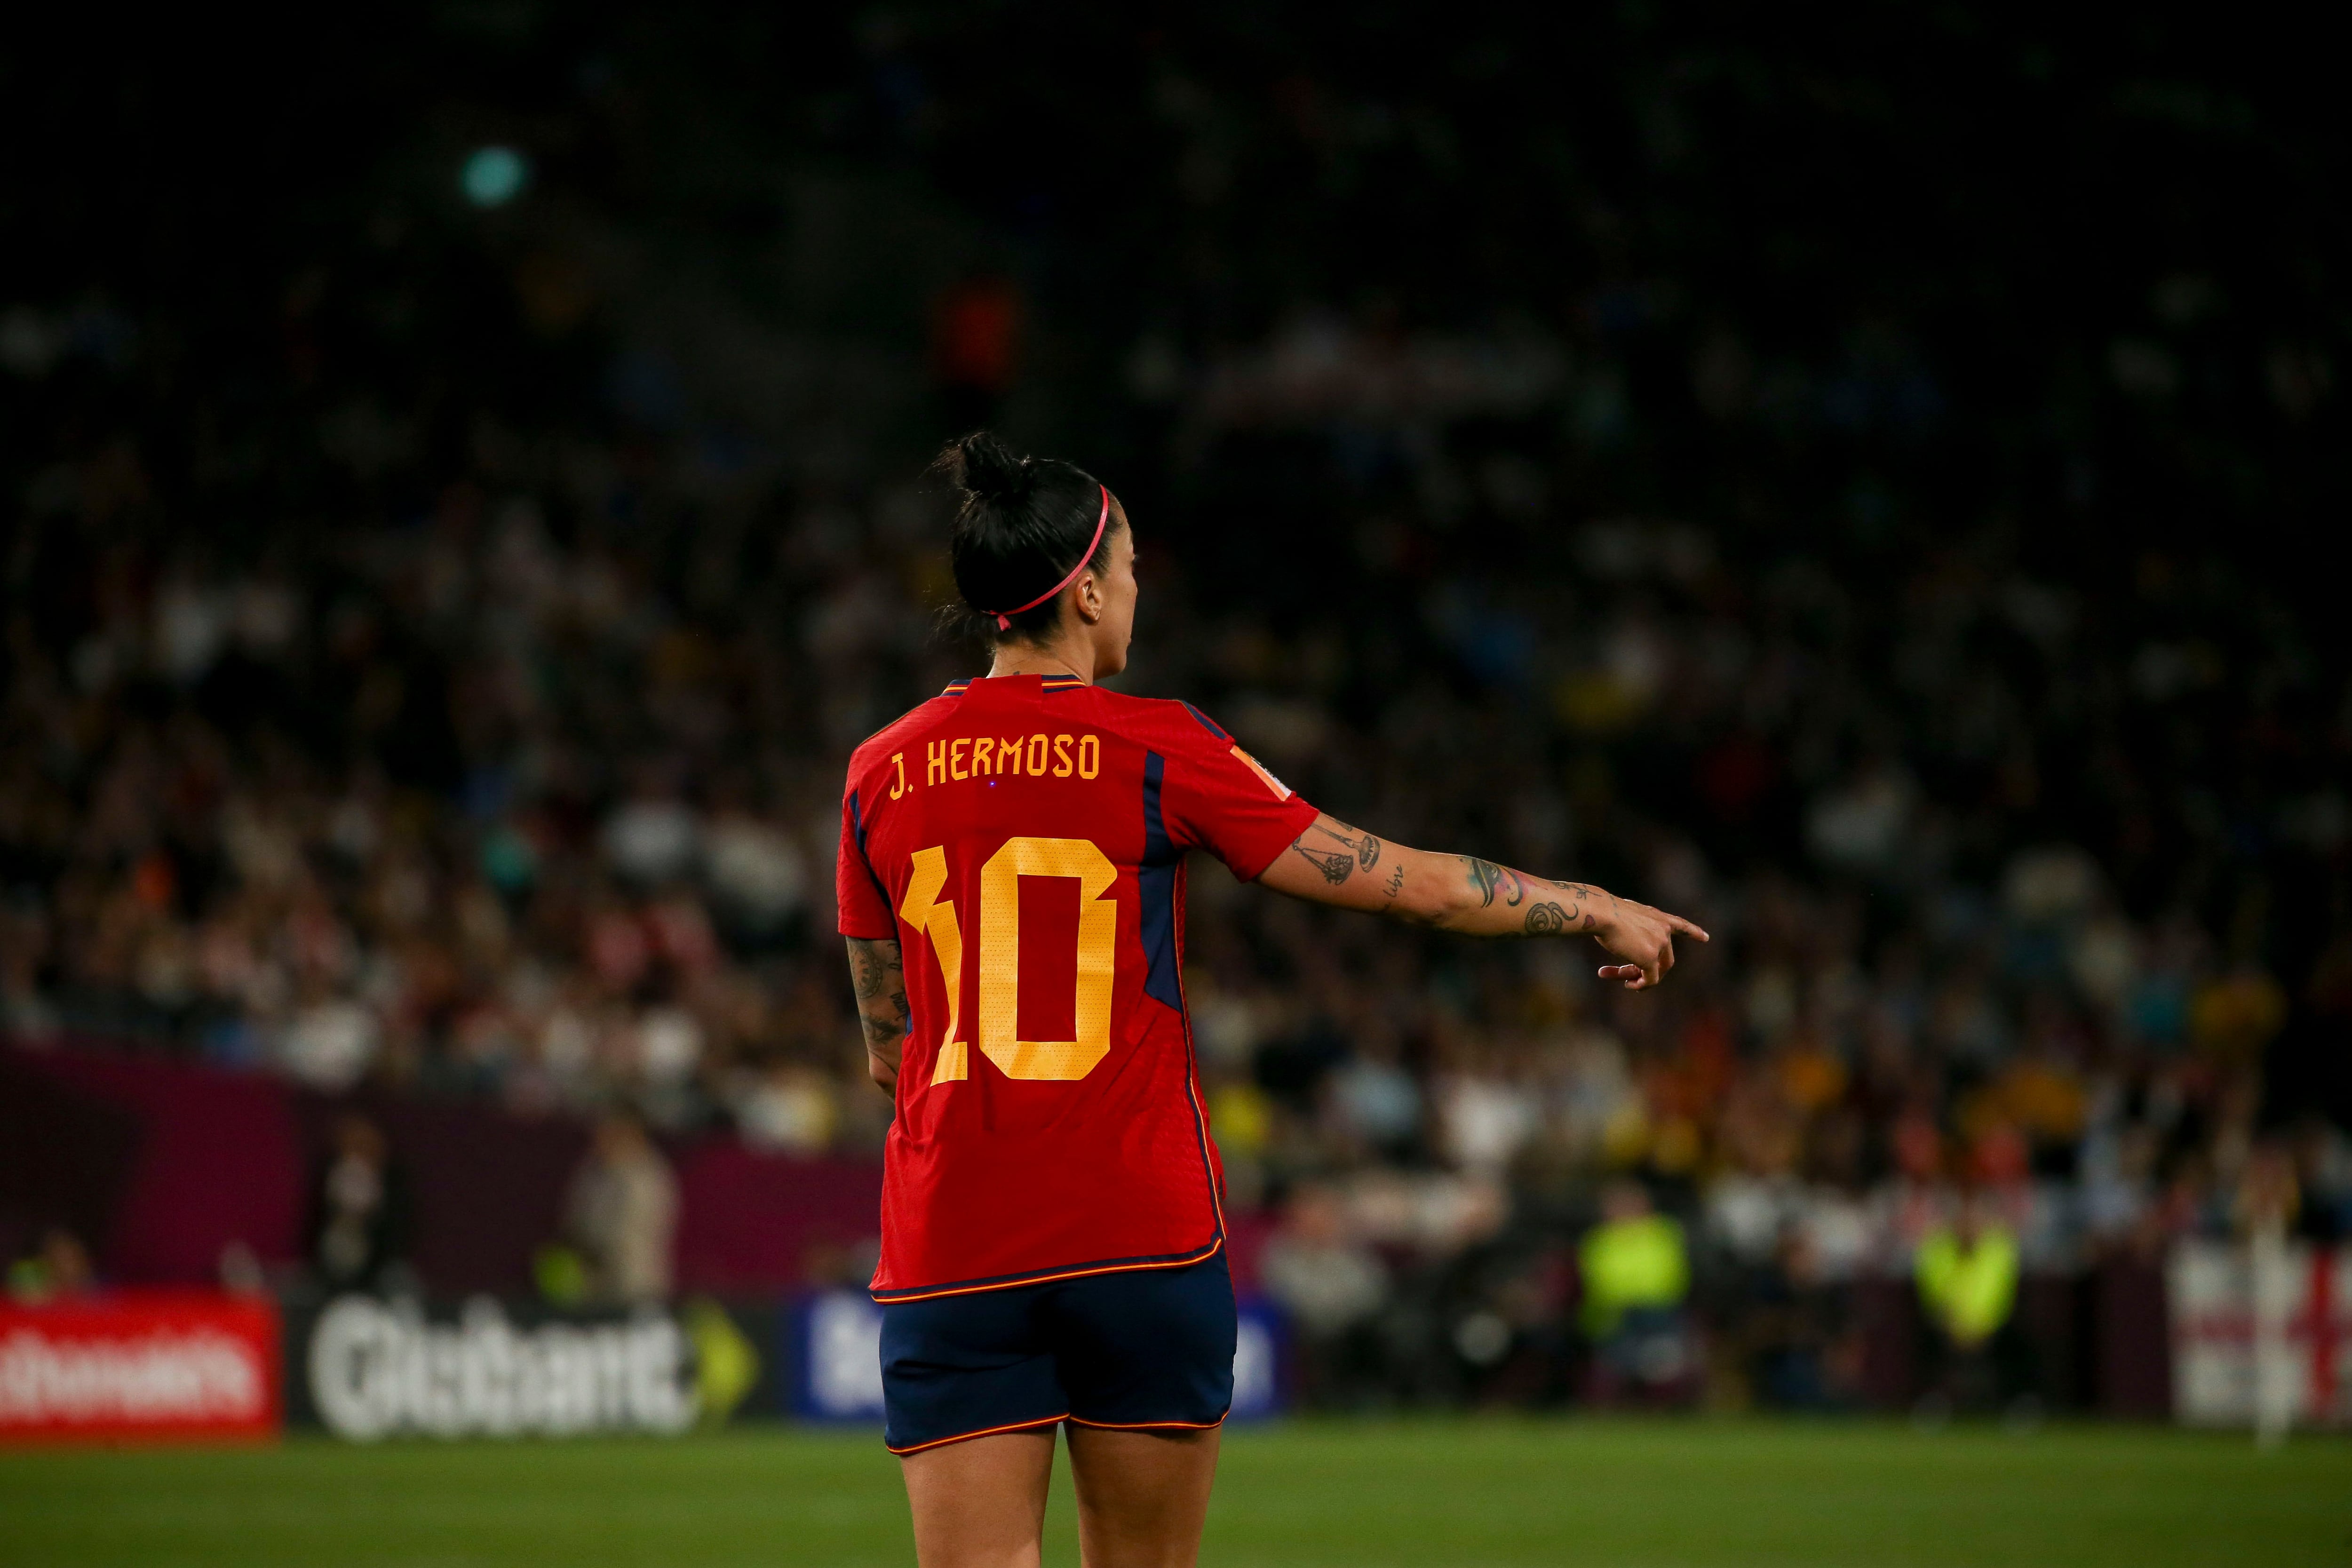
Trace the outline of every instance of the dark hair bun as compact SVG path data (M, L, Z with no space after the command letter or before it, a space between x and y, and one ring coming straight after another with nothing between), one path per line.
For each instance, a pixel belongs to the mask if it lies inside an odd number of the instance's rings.
M1066 461L1022 456L989 432L980 431L948 443L932 466L957 486L960 502L950 542L950 564L964 607L950 616L969 629L996 638L1047 633L1060 619L1058 599L1031 604L1072 573L1085 556L1098 565L1110 531L1095 538L1108 492L1091 475Z
M942 455L942 463L967 495L997 505L1018 504L1034 487L1032 460L1017 454L992 434L982 430L951 442Z

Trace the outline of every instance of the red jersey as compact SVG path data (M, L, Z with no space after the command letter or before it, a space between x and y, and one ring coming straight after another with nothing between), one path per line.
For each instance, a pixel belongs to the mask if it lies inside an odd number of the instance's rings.
M841 932L901 942L910 1016L887 1138L877 1300L907 1300L1116 1269L1181 1266L1213 1256L1223 1244L1219 1166L1202 1107L1181 985L1185 851L1206 847L1245 880L1254 879L1318 815L1187 703L1126 697L1066 677L1015 676L959 682L866 742L853 756L846 786L836 876Z

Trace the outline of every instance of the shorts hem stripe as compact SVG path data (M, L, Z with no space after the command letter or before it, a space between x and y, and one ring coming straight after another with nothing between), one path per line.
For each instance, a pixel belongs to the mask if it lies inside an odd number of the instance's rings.
M1209 1422L1164 1421L1121 1423L1097 1421L1070 1415L1064 1418L1073 1425L1108 1430L1180 1429L1192 1430L1207 1430L1222 1426L1227 1418L1225 1415Z
M1060 1415L1003 1425L930 1440L902 1447L886 1444L886 1449L895 1455L904 1457L936 1447L991 1436L1055 1425L1072 1418L1066 1413Z

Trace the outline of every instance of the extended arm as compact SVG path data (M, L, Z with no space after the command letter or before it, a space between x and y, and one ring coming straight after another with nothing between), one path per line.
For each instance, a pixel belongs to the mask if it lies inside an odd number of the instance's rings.
M864 939L850 937L845 939L858 1014L861 1020L870 1078L887 1093L894 1093L900 1060L901 1047L908 1029L908 1005L905 991L900 942L893 939Z
M1548 880L1472 856L1433 853L1393 844L1324 815L1258 878L1264 885L1302 900L1376 913L1473 936L1592 936L1608 952L1627 962L1601 966L1600 975L1636 990L1658 984L1675 961L1671 940L1677 931L1706 942L1708 934L1692 922L1587 884Z

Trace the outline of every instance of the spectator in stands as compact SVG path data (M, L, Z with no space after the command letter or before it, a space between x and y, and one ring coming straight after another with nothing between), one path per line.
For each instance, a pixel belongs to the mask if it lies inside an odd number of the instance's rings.
M599 1123L590 1152L572 1178L567 1206L567 1232L586 1262L588 1299L611 1306L659 1302L668 1294L672 1280L672 1248L678 1209L677 1184L667 1163L635 1117L615 1112Z
M1860 1394L1861 1343L1850 1289L1827 1273L1811 1234L1801 1225L1784 1228L1773 1263L1748 1280L1748 1308L1744 1327L1748 1377L1755 1394L1761 1401L1782 1409L1820 1410L1851 1407Z
M320 1281L330 1290L403 1290L412 1287L406 1259L411 1238L411 1209L404 1175L391 1157L388 1142L380 1128L364 1117L351 1113L336 1121L331 1152L320 1169L312 1193L309 1259Z
M2021 1264L2017 1239L1994 1213L1987 1194L1974 1190L1963 1194L1952 1223L1931 1229L1921 1239L1915 1263L1916 1280L1927 1332L1927 1388L1920 1410L1926 1415L1991 1408L2002 1400L2023 1401L2039 1398L2032 1384L2029 1348L2015 1324Z
M34 1305L88 1295L97 1289L96 1272L88 1250L76 1235L61 1226L47 1229L37 1251L11 1265L7 1275L8 1294L22 1304Z
M1688 1392L1693 1367L1688 1321L1683 1309L1691 1279L1683 1226L1673 1218L1655 1213L1647 1189L1635 1181L1611 1182L1601 1195L1601 1222L1586 1234L1579 1249L1582 1327L1595 1352L1593 1388L1597 1399L1673 1397Z
M1390 1279L1378 1255L1352 1236L1340 1195L1322 1183L1306 1183L1292 1191L1280 1228L1267 1243L1258 1268L1269 1293L1287 1310L1298 1339L1301 1392L1311 1403L1328 1405L1360 1404L1370 1394L1383 1360L1377 1322L1390 1295Z
M2352 1237L2352 1139L2317 1115L2306 1114L2294 1133L2293 1145L2295 1172L2303 1200L2297 1214L2302 1236L2319 1245L2339 1245Z

